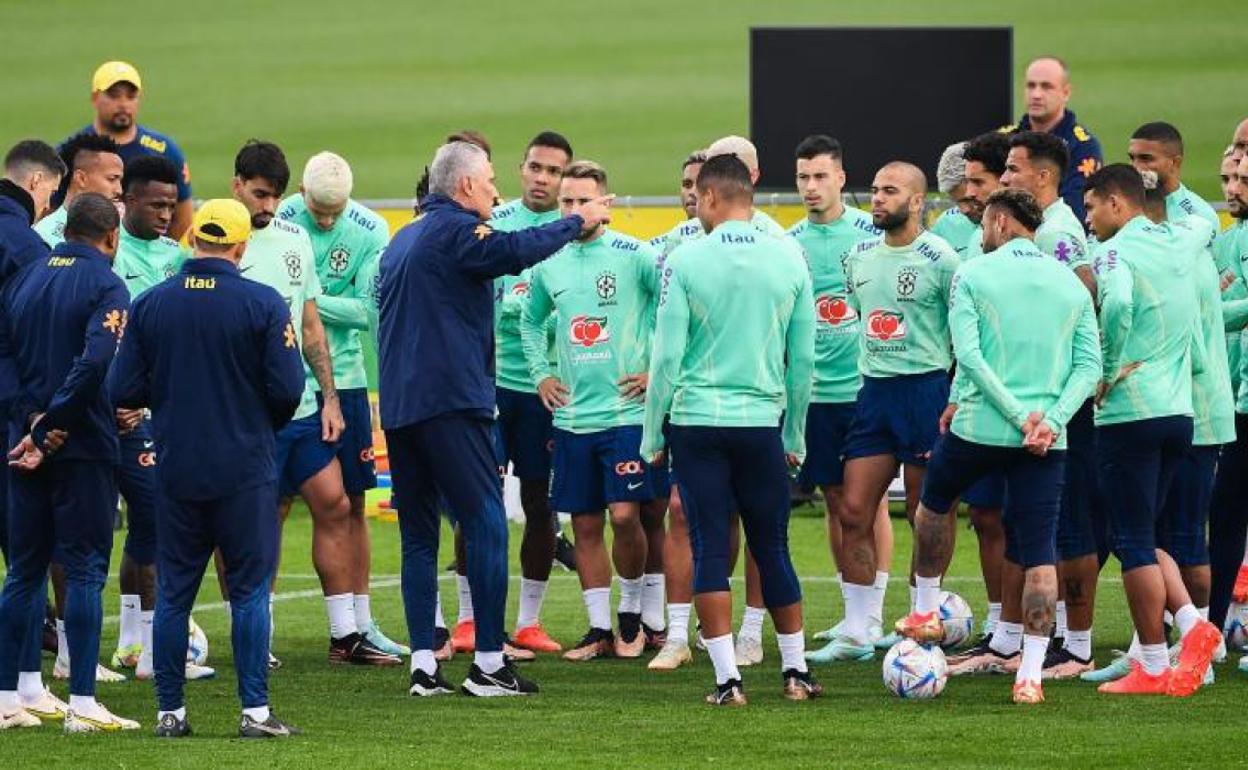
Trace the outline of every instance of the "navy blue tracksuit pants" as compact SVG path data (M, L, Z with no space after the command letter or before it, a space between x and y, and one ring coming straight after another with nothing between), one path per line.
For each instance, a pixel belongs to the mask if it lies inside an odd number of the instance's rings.
M385 431L395 495L400 502L399 519L402 543L402 591L411 645L414 650L432 650L438 573L437 558L440 534L439 502L445 500L462 532L466 553L466 570L473 598L476 630L476 649L480 652L501 652L505 638L504 617L508 585L508 531L492 437L494 421L462 412L451 412L401 428Z
M1218 464L1209 516L1209 552L1212 577L1209 620L1221 629L1224 624L1238 570L1244 555L1245 540L1248 535L1248 415L1236 413L1236 440L1223 446Z
M788 550L788 526L790 511L789 476L779 428L763 427L724 428L671 425L671 457L688 523L694 566L694 593L728 591L729 531L735 500L749 549L758 565L764 602L768 608L780 608L799 602L802 593Z
M174 500L163 494L158 496L157 601L153 624L153 663L160 711L173 711L183 706L188 618L206 568L215 548L221 548L231 609L233 651L238 681L238 692L243 709L268 705L267 683L269 648L269 587L278 559L278 520L273 514L277 504L277 481L243 489L229 497L203 501Z
M102 618L101 594L108 573L112 542L112 526L117 490L115 465L104 462L67 460L49 463L31 474L10 473L8 527L10 554L9 570L0 599L0 690L16 690L18 670L38 670L28 666L30 632L35 618L43 614L46 598L46 573L54 553L66 572L67 591L65 611L65 628L71 663L70 695L94 696L95 690L95 663L98 659Z

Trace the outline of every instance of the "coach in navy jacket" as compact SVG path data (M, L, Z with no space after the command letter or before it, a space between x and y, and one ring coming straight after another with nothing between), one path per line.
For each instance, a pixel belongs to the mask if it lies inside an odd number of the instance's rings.
M70 693L80 703L67 718L72 725L108 722L116 719L93 703L101 624L101 593L108 570L112 541L112 522L117 496L115 476L119 450L113 409L103 384L125 325L130 297L110 265L118 242L119 217L113 204L100 195L88 194L78 197L67 211L66 240L46 257L33 261L10 276L0 294L0 365L15 375L18 389L7 428L15 466L11 480L9 522L11 563L0 601L0 693L16 689L18 657L32 612L42 612L44 579L54 548L67 577L65 627L71 659L79 662L71 668Z
M243 711L241 734L289 731L268 712L269 588L277 557L275 430L288 423L298 406L304 383L303 365L287 305L275 290L241 276L237 267L250 233L250 217L244 205L230 199L207 201L194 216L192 231L196 255L175 275L140 295L134 304L130 324L109 380L118 405L127 408L151 407L158 461L157 473L164 495L158 495L157 552L158 595L153 629L154 667L159 704L158 729L177 736L186 725L183 693L187 618L213 548L221 548L232 614L235 665Z
M564 219L541 227L513 233L495 233L486 223L496 196L492 168L483 150L463 141L441 146L430 167L430 195L423 203L424 216L397 233L380 260L380 413L389 452L403 540L403 590L413 654L412 695L436 694L448 689L438 673L432 651L439 528L438 503L443 498L457 518L467 547L467 574L474 599L477 656L464 688L476 695L508 695L536 691L502 662L503 620L507 589L507 530L491 436L495 408L492 280L534 265L607 219L607 201L593 201Z

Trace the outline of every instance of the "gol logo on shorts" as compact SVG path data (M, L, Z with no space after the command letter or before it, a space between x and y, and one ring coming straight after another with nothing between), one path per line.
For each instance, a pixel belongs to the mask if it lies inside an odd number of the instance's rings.
M375 459L375 452L374 448L370 446L363 449L360 453L360 461L366 463L373 462Z
M634 460L632 461L620 462L615 465L615 470L616 474L621 476L641 474L643 470L642 464L638 461Z
M140 452L137 458L139 466L144 467L152 467L156 465L156 452Z

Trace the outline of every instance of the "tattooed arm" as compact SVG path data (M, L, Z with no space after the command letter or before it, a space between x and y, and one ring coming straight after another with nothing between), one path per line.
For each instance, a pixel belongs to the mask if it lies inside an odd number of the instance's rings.
M305 360L317 382L323 397L322 420L322 441L333 442L340 438L345 426L333 377L332 362L329 353L324 327L318 313L315 299L305 300L302 322L302 349Z

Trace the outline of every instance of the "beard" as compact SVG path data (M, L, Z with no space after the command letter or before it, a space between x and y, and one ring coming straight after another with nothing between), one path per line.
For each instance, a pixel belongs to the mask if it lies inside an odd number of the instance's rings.
M887 232L895 231L903 227L909 222L910 216L908 210L903 209L895 212L888 212L882 215L872 217L874 226Z
M130 128L133 124L133 119L129 114L123 113L116 113L108 119L108 127L114 131L121 132Z
M259 213L257 214L253 214L250 218L252 229L262 229L268 226L271 222L274 215L267 213Z

